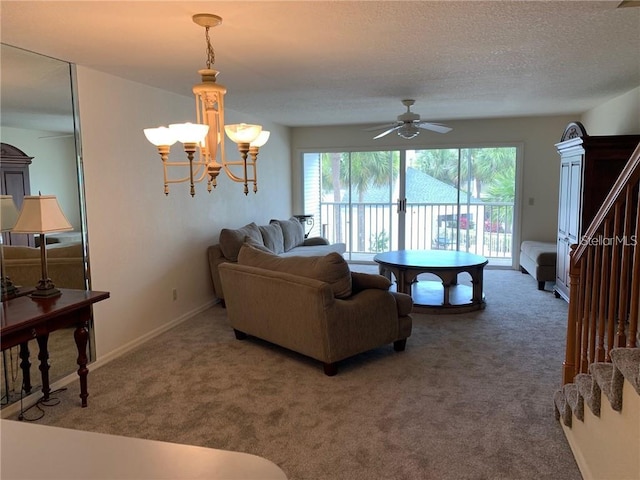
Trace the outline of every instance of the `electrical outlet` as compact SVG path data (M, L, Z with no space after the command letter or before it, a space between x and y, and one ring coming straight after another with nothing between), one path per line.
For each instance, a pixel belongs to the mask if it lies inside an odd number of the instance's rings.
M175 287L172 291L172 295L173 301L176 301L178 298L178 292L176 288Z
M534 206L534 197L529 197L528 201L528 205L530 206Z

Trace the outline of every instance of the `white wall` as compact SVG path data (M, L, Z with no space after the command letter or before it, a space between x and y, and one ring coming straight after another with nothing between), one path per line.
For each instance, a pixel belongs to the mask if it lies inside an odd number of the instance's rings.
M559 169L559 156L554 146L560 139L567 124L579 119L575 116L556 116L552 117L537 117L450 121L443 122L454 129L450 132L442 135L425 131L412 140L404 140L394 133L377 140L371 140L375 133L363 131L364 126L320 127L301 127L292 129L292 143L294 203L294 210L302 211L301 182L302 176L300 152L333 148L389 149L394 147L431 148L454 146L489 146L499 144L518 144L523 146L522 183L520 194L523 201L521 207L521 239L549 241L554 243L557 233L557 212ZM529 205L529 198L533 199L533 205Z
M588 134L592 136L601 135L617 135L640 134L640 86L630 91L594 108L584 113L581 120Z
M206 254L207 247L216 242L221 228L241 226L251 221L267 223L270 218L287 218L292 214L289 133L287 128L227 110L227 122L259 122L272 132L271 139L262 150L259 159L259 192L245 197L241 185L221 176L216 190L208 195L205 183L197 185L196 197L190 198L188 184L172 184L170 196L165 197L160 159L155 149L143 136L143 128L191 120L195 117L193 98L173 94L78 66L78 88L83 151L92 289L111 291L111 298L95 306L96 351L99 360L136 340L210 304L214 300ZM174 158L184 155L177 144L171 150ZM235 145L228 141L228 152L236 152ZM178 301L172 301L172 291L178 289Z
M7 127L2 127L1 136L3 142L15 146L33 159L29 169L31 195L36 195L40 192L44 195L55 195L64 213L76 231L81 231L81 223L79 206L75 143L73 136L60 136L60 133Z

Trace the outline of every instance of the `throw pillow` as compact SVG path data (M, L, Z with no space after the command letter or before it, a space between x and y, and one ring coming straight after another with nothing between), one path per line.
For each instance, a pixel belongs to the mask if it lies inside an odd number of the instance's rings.
M225 258L233 262L237 262L238 254L242 245L243 245L245 237L249 237L259 244L263 244L262 237L258 226L253 222L238 229L222 229L220 234L219 241L220 247Z
M284 239L282 230L279 223L272 223L268 225L259 226L263 241L265 247L275 254L279 254L284 252Z
M288 257L281 257L261 251L245 243L241 248L238 257L238 263L274 271L289 273L295 275L319 280L330 284L335 297L342 299L350 297L352 292L351 273L347 263L340 254L333 252L325 256L307 257L296 256Z
M271 255L275 255L271 250L264 245L247 236L244 240L244 244L247 244L254 248L264 252Z
M294 217L292 217L288 220L271 220L270 223L278 223L282 229L284 242L284 252L288 251L295 247L303 244L304 240L304 226Z

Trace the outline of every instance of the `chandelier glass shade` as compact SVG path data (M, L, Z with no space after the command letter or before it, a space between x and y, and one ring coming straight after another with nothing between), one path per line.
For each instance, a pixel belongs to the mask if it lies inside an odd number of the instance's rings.
M217 179L221 171L225 172L230 179L244 184L244 194L248 194L249 184L253 184L253 192L257 193L257 159L259 150L268 140L270 132L262 130L261 125L240 124L226 125L224 119L224 96L227 90L224 86L217 83L218 71L211 69L215 56L209 37L209 28L220 24L222 20L219 16L208 14L198 14L193 16L193 22L205 28L207 48L207 68L199 70L201 82L192 88L196 102L196 123L172 124L166 127L144 129L145 137L156 147L163 163L164 175L164 193L168 196L170 183L190 182L190 195L195 196L195 184L207 178L207 189L210 193L217 185ZM169 161L170 147L177 142L182 143L187 157L187 161ZM241 158L237 160L227 160L224 139L225 133L237 146ZM169 170L188 168L188 175L176 178L169 175Z

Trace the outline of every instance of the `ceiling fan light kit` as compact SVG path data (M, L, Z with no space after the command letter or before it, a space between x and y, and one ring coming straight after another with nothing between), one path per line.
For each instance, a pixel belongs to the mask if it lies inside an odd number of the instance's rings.
M394 131L401 137L405 139L411 139L415 137L420 133L420 129L429 130L438 133L446 133L452 130L451 128L441 124L433 123L421 120L420 115L411 111L411 107L416 101L412 99L405 99L401 101L407 108L406 112L397 116L397 121L390 124L381 125L365 129L365 131L375 131L383 128L387 129L373 138L378 139Z

